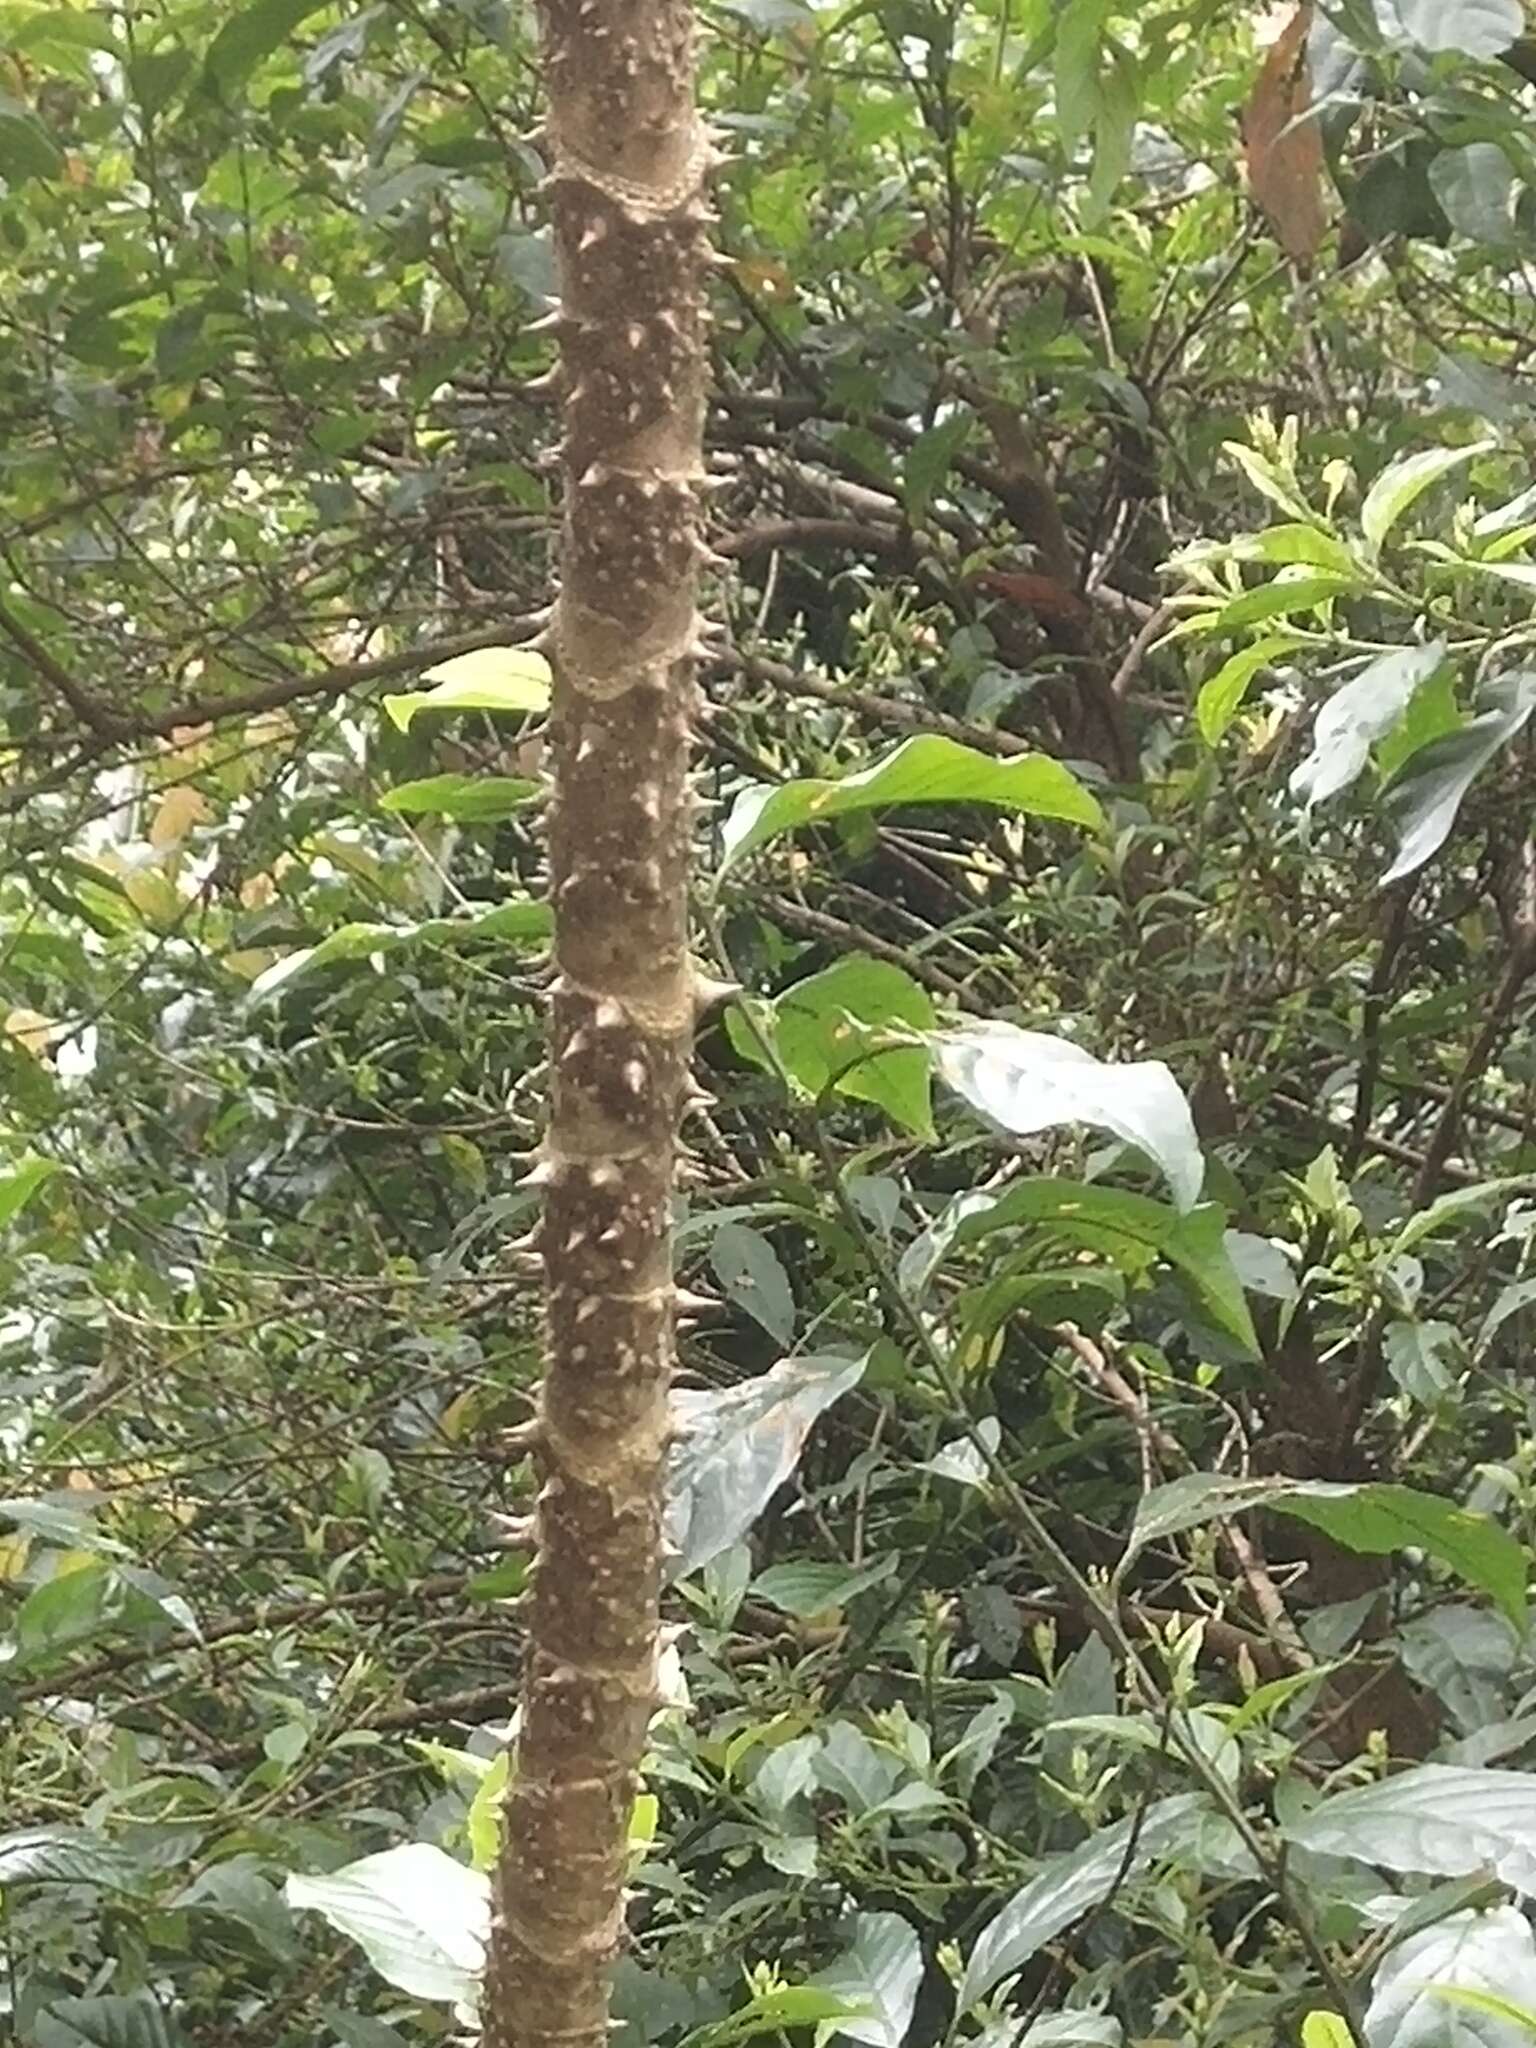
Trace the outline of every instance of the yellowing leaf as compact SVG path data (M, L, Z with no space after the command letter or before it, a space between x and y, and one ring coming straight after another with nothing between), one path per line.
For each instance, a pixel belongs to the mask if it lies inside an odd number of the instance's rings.
M149 827L148 837L151 845L162 849L176 844L185 838L196 825L207 821L212 815L211 806L201 792L191 784L181 783L169 788L161 798Z
M546 658L523 647L475 649L424 671L424 680L435 683L435 689L388 696L383 700L387 714L399 729L405 732L418 712L478 710L521 713L545 709L550 699L551 672Z
M45 1057L55 1026L54 1022L33 1009L13 1008L4 1019L4 1031L24 1049L39 1058Z

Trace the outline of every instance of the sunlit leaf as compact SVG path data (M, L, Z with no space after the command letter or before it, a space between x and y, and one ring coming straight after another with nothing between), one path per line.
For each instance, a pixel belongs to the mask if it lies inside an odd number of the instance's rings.
M489 1927L489 1879L470 1869L429 1843L407 1843L349 1864L326 1876L290 1875L285 1886L286 1901L296 1911L313 1910L362 1948L373 1968L390 1984L420 1999L453 2004L473 2003Z
M469 651L423 671L423 679L434 683L434 689L385 696L384 710L399 729L406 731L420 712L486 711L519 714L545 709L550 698L551 672L546 658L524 647L493 647Z
M859 2010L859 2016L842 2019L835 2026L835 2035L877 2048L904 2048L926 1964L916 1930L899 1915L887 1911L857 1914L851 1922L851 1945L838 1961L817 1974L811 1982Z
M291 986L295 981L331 967L362 961L417 946L453 946L475 942L537 943L549 936L551 921L548 905L536 902L504 904L471 917L427 920L414 925L346 924L315 946L286 956L257 977L250 990L253 1000L264 1000Z
M1378 547L1419 498L1438 481L1496 446L1486 439L1464 448L1441 448L1420 451L1397 460L1378 476L1368 491L1361 507L1361 528L1369 542ZM1449 11L1436 0L1439 12Z

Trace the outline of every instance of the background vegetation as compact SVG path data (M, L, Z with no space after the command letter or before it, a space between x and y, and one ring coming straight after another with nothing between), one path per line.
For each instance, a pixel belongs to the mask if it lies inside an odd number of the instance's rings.
M1517 0L1348 0L1296 10L1078 0L742 0L704 12L706 100L720 143L707 700L700 720L699 957L746 992L706 1028L677 1247L691 1306L674 1485L676 1680L636 1819L634 1941L617 1985L627 2044L724 2048L759 2032L866 2042L1515 2048L1536 2009L1536 1677L1528 1643L1536 873L1532 828L1534 63ZM496 653L533 639L550 586L550 281L531 22L502 0L75 5L0 3L0 972L3 990L0 2027L27 2048L402 2048L468 2025L503 1731L513 1708L528 1477L512 1440L540 1366L527 1178L543 1114L538 666Z

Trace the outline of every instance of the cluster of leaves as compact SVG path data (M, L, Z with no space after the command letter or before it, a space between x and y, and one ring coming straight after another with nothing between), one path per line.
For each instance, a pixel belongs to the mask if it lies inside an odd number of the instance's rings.
M720 626L706 669L698 947L747 992L706 1030L676 1246L690 1301L671 1504L673 1673L635 1818L634 1936L616 1991L631 2048L723 2048L761 2032L861 2043L1517 2045L1536 2011L1536 1674L1528 1641L1535 893L1527 48L1515 0L1282 8L1265 47L1204 1L731 2L703 21L710 116L729 137L710 438ZM541 665L517 650L547 592L550 282L529 27L498 0L0 6L0 656L3 1017L0 1650L0 2030L29 2048L408 2047L470 2022L527 1560L492 1531L532 1482L505 1447L539 1370L536 1286L518 1249L542 1109Z

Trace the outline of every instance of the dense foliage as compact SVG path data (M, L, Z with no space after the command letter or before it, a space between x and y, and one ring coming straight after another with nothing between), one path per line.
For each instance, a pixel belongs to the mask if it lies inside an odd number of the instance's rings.
M1536 1684L1525 1605L1536 1490L1528 1352L1536 1279L1533 405L1531 50L1517 0L1349 0L1273 11L1083 0L740 0L705 10L706 100L721 152L696 943L723 999L705 1027L676 1240L690 1305L674 1462L673 1706L656 1723L618 2002L631 2048L719 2048L762 2032L807 2041L1514 2048L1536 2029ZM3 987L0 2030L28 2048L403 2048L468 2026L517 1660L529 1476L515 1436L539 1370L538 1286L525 1247L544 1104L541 665L530 657L551 580L551 281L532 26L502 0L0 3L0 662Z

